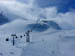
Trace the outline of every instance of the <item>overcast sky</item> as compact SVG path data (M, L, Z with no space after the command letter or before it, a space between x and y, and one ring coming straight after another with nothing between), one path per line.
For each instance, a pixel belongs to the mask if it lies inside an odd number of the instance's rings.
M58 11L63 12L67 12L67 11L75 9L75 0L33 0L36 2L33 2L39 6L39 7L43 8L55 6L58 8ZM0 0L1 1L18 1L23 3L27 3L32 0Z
M33 0L35 1L35 5L36 4L40 7L44 8L48 7L55 6L57 7L59 12L67 12L67 11L75 9L75 0ZM28 1L29 0L16 0L19 1L24 2L24 3Z
M4 11L4 12L8 17L12 17L9 19L13 18L11 19L22 19L33 20L37 20L38 18L42 18L38 15L42 15L46 17L46 19L58 21L56 22L60 23L64 23L62 22L67 23L68 23L74 26L75 26L74 23L75 25L74 21L75 23L75 6L74 2L75 2L74 0L0 0L0 10Z

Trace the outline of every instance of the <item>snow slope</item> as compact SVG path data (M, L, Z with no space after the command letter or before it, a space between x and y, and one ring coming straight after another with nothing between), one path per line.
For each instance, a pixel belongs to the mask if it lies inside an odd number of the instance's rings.
M74 54L75 50L75 46L74 48L75 44L74 41L75 43L75 30L53 30L49 28L49 29L43 32L32 32L30 33L31 41L30 43L26 43L26 36L24 36L25 33L28 29L25 27L29 24L35 23L31 21L16 20L16 21L6 24L2 26L0 26L0 56L75 56L75 52ZM15 46L12 45L12 38L11 34L14 34L15 32L18 37L17 40L15 37ZM4 40L6 40L6 38L9 38L9 41L8 42ZM22 38L19 36L23 36Z
M26 21L18 19L19 20L15 20L12 22L8 23L1 26L0 27L0 34L9 34L18 33L21 32L19 33L24 32L26 31L25 28L26 30L26 25L32 23L32 21ZM34 22L33 21L33 23L34 23Z

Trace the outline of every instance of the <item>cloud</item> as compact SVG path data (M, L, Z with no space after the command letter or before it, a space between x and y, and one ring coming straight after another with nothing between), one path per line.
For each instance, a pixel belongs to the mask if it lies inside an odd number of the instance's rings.
M42 20L47 20L47 21L51 20L57 22L62 28L67 29L72 29L70 28L74 29L75 27L75 11L71 11L64 13L59 13L57 12L57 8L55 7L51 7L47 8L44 8L42 14L45 15L46 19L43 18Z
M33 17L29 14L31 13L29 12L32 8L33 7L31 3L29 4L19 3L21 2L16 1L10 2L12 1L4 1L0 2L0 7L3 12L4 10L4 13L12 18L12 17L16 18L14 19L21 17L19 18L23 17L21 18L27 18L28 20L29 17ZM14 16L15 16L16 17L14 17Z
M0 0L1 1L16 1L14 0Z
M14 0L0 0L1 1L16 1Z
M53 20L60 24L61 26L64 25L62 26L69 27L65 25L70 25L75 27L75 24L74 26L75 18L74 20L75 16L75 11L69 11L65 13L60 13L62 12L58 13L58 8L56 6L52 7L41 8L37 6L34 2L34 0L30 0L28 4L27 3L23 3L18 1L12 1L14 2L9 1L5 2L0 2L0 6L1 10L3 10L5 14L9 17L9 19L13 20L14 18L14 20L17 19L23 19L31 21L36 21L38 19L51 20Z
M53 7L51 6L55 7L53 6L57 7L59 13L60 12L66 12L70 10L70 8L71 8L75 9L75 5L74 7L75 3L75 0L35 0L35 3L40 7L42 8Z

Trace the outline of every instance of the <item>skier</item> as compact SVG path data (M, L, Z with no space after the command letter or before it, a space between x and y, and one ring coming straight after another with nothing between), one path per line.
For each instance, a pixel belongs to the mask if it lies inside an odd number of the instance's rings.
M19 38L15 35L17 34L11 34L11 35L13 38L13 47L15 44L15 38Z
M30 42L30 32L32 31L28 30L26 33L26 42Z

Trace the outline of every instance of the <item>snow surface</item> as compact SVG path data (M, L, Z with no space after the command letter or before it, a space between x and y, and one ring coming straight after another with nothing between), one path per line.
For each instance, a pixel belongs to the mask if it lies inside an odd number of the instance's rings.
M27 22L22 20L23 21L19 20L16 20L16 21L6 24L2 26L0 26L0 56L75 56L75 30L59 30L49 29L43 32L31 32L30 35L31 41L30 43L26 43L26 36L24 36L25 32L28 30L25 26L28 24L33 23L35 22L30 22L30 20L27 24ZM19 38L15 39L15 44L13 47L12 42L12 38L11 34L14 34L15 33L18 37ZM8 42L4 40L6 40L6 38L9 38L9 41ZM20 38L21 34L23 37L24 38Z

